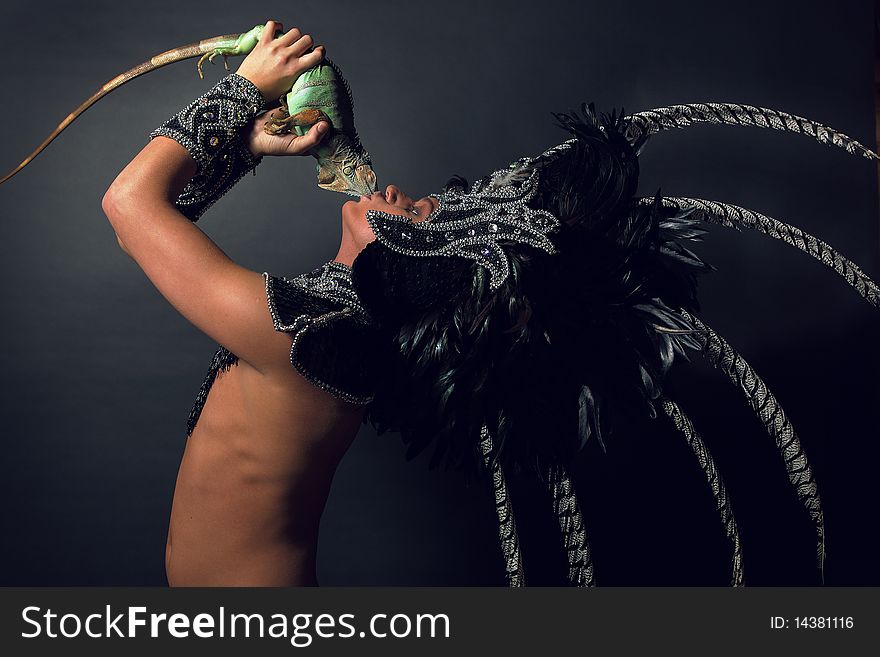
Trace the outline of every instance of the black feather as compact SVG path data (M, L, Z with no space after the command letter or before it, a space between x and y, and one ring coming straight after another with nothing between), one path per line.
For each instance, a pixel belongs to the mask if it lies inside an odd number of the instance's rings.
M540 168L540 189L533 204L554 213L562 227L550 236L559 253L553 255L519 244L504 245L511 263L510 277L495 291L490 291L486 270L464 258L420 258L396 254L373 241L356 260L354 274L365 302L382 323L390 345L376 395L366 416L379 431L400 430L410 458L434 444L430 465L461 469L470 477L484 471L478 445L481 425L486 424L495 439L497 456L512 472L535 468L541 473L549 461L567 463L593 435L604 449L616 416L636 410L655 416L654 401L662 395L663 378L677 357L694 344L691 326L678 311L697 311L696 277L712 269L682 243L702 239L703 226L688 213L662 204L659 190L652 204L638 204L634 198L638 184L637 146L626 139L624 112L598 115L592 103L572 112L553 115L559 125L577 139L571 148L535 164ZM447 184L463 188L465 181L457 176Z

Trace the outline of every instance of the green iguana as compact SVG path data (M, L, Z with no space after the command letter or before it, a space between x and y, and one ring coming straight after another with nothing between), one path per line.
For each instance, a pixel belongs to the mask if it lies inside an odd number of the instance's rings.
M328 120L332 127L321 143L311 150L317 159L317 178L319 187L356 196L369 195L377 190L377 183L369 155L362 146L354 125L353 100L349 87L338 68L327 58L322 63L302 73L293 84L291 90L280 99L282 108L268 115L263 130L274 135L295 132L300 135L305 134L309 127L322 120ZM228 71L227 57L248 55L257 44L265 26L257 25L248 32L214 37L172 49L155 56L110 80L62 121L43 142L14 169L0 179L0 185L19 172L43 150L69 125L86 110L101 98L134 78L171 63L200 56L197 66L199 77L203 79L202 66L206 59L211 62L218 56L222 56Z

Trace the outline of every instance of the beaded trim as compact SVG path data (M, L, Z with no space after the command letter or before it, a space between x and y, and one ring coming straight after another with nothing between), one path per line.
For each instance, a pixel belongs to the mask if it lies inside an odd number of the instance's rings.
M315 269L291 279L280 277L282 281L295 287L314 297L324 299L335 304L340 304L340 308L314 316L307 313L298 314L291 323L284 323L276 307L273 276L263 271L267 301L275 330L293 333L293 341L290 352L290 362L297 371L312 384L345 401L355 404L365 404L373 400L373 395L357 395L339 388L322 379L304 365L299 356L302 339L305 335L343 317L352 317L355 321L368 325L372 320L357 295L352 282L351 268L342 263L331 261Z
M537 193L540 172L531 158L521 158L509 167L495 172L489 179L477 181L467 193L454 188L435 196L439 202L438 207L422 221L415 223L406 217L370 209L366 214L369 225L379 241L389 248L404 255L419 256L458 256L474 260L490 271L490 289L497 289L510 274L509 260L500 242L504 241L536 247L550 254L557 252L547 235L560 227L560 221L548 211L532 208L528 204Z
M239 133L266 105L259 89L248 80L237 74L231 74L221 80L211 89L150 133L150 137L163 136L173 139L185 148L197 163L197 171L194 177L185 187L175 204L182 213L194 222L248 172L255 169L263 157L253 155Z
M215 352L205 377L197 395L186 424L186 436L189 437L195 428L207 399L207 397L219 373L228 371L232 365L237 365L239 359L237 356L221 345L220 344Z

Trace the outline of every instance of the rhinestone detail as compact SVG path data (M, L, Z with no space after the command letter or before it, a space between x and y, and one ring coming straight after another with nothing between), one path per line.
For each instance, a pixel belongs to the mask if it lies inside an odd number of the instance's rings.
M539 179L539 169L531 165L536 161L529 158L522 158L505 169L496 172L489 178L476 182L467 193L455 188L434 196L439 202L438 207L422 221L414 223L406 217L375 210L367 210L366 217L379 242L392 250L406 255L419 256L447 255L470 258L490 271L490 289L497 289L508 277L510 270L509 260L501 242L512 242L539 248L550 254L557 252L547 235L560 228L560 222L548 211L532 208L528 204L536 196Z
M252 155L244 140L239 135L255 113L266 105L258 88L245 78L233 73L220 80L215 86L152 132L149 137L163 136L173 139L185 147L197 164L196 174L174 203L182 213L194 222L248 172L254 170L263 158Z

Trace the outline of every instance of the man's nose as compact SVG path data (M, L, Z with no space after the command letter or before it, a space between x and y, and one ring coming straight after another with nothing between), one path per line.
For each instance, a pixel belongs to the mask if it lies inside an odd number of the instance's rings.
M388 198L389 203L397 205L399 201L406 201L410 200L405 193L404 193L395 185L391 184L386 187L386 194Z

